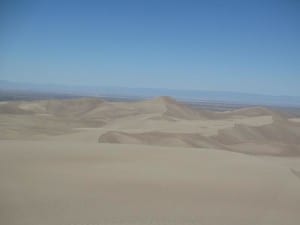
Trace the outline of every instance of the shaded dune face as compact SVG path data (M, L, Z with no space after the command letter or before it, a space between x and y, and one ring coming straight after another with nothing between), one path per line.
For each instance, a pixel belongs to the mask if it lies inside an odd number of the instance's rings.
M96 108L101 107L104 101L98 99L88 98L84 98L82 99L56 100L30 101L26 102L22 101L8 102L0 104L0 139L24 139L40 135L52 136L65 134L74 132L74 128L87 127L100 127L104 125L106 121L99 119L92 119L85 116L88 112Z
M195 147L200 147L204 148L215 147L223 147L221 145L212 139L205 137L195 133L188 134L184 133L175 133L157 132L131 133L111 131L106 133L99 137L98 141L104 143L115 143L138 144L156 145L167 146L172 146Z
M65 116L75 115L79 116L95 108L100 106L104 101L97 99L85 98L80 99L58 100L47 100L27 102L18 101L14 102L8 102L0 105L0 113L19 114L38 114L45 113L43 114L62 115L67 115Z
M255 116L272 115L278 114L273 111L266 108L260 107L249 107L251 108L247 108L237 109L238 110L224 112L224 114L227 114L233 116L233 115L242 116L246 116L250 117Z
M269 124L257 127L253 127L245 125L240 124L236 124L233 128L230 128L219 131L219 134L214 138L220 141L225 144L237 144L245 142L249 142L264 143L268 141L275 143L288 143L297 145L300 144L300 126L296 124L286 121L282 121L274 120L273 124Z
M256 127L253 127L240 124L236 125L232 128L228 128L223 130L220 130L217 136L213 137L218 143L222 143L230 149L234 151L242 152L246 153L274 155L300 155L300 127L298 124L292 123L286 120L276 120L275 118L274 123Z
M3 114L31 114L34 113L30 110L22 109L22 107L20 107L21 102L8 102L10 103L5 103L0 105L0 113Z
M169 133L155 132L131 133L112 131L106 133L100 136L98 140L101 143L111 143L140 144L166 146L178 146L202 148L224 149L232 151L250 154L273 155L281 156L300 155L300 127L296 127L280 126L272 124L259 127L253 127L242 125L238 125L232 128L221 130L217 136L206 137L200 134L194 133Z
M100 106L104 103L104 101L97 99L73 99L75 100L55 101L56 100L49 101L45 103L46 112L49 113L56 115L63 115L67 116L71 115L76 116L82 116L86 113Z

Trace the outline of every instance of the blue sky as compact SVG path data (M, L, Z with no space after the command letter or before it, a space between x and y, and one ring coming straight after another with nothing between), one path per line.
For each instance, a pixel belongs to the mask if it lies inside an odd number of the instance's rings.
M77 85L120 86L129 87L151 87L175 89L190 89L231 91L280 95L300 95L300 0L247 0L175 1L152 0L144 1L118 0L96 1L52 1L1 0L0 7L0 79L12 81Z

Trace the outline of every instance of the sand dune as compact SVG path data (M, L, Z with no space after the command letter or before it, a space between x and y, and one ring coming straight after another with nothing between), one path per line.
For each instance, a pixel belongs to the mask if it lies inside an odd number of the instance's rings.
M38 101L26 102L22 101L8 102L0 105L0 113L21 114L45 114L60 115L73 116L71 115L79 116L97 107L103 103L103 101L99 99L93 98L82 98L78 99L58 100L48 100Z
M142 114L159 114L166 117L173 117L185 119L197 119L206 118L211 116L215 113L204 110L196 110L176 101L169 97L158 97L158 98L150 100L134 102L107 102L94 98L85 98L66 100L51 100L27 102L8 102L0 105L0 113L19 114L42 114L40 113L62 116L78 116L89 118L89 117L93 118L99 116L112 118L131 115Z
M97 107L103 103L103 100L93 99L74 99L72 100L50 100L26 102L8 102L0 105L0 139L14 139L27 138L44 135L57 135L74 132L74 128L83 127L100 127L106 123L102 120L92 119L85 117L85 113Z
M172 133L154 132L132 133L110 131L100 136L98 140L99 142L108 143L142 144L152 145L171 146L195 147L202 148L223 149L250 154L277 155L277 156L300 155L300 126L289 122L275 121L274 123L257 127L239 124L237 124L233 127L220 130L216 136L205 136L198 133Z
M300 144L300 126L297 124L291 122L274 120L275 121L271 124L256 127L239 124L237 124L232 128L221 130L220 129L218 137L224 140L223 142L229 144L235 144L240 143L245 141L252 142L261 142L268 141L272 142L289 143Z
M222 145L207 137L194 133L189 134L183 133L175 133L155 132L133 133L118 132L110 131L100 136L98 141L104 143L110 143L141 144L153 145L168 146L178 146L189 147L210 148L208 147L214 148L218 148L222 146Z
M273 120L275 121L271 124L255 127L238 124L231 128L220 130L218 135L213 139L222 143L230 148L230 149L241 152L259 154L286 155L300 155L300 126L294 123L289 122L286 120L279 121L277 120ZM248 148L252 145L252 147Z
M85 98L62 100L50 100L26 102L19 101L0 103L0 113L3 114L7 113L10 114L48 114L62 116L92 117L103 116L103 117L107 116L111 118L130 115L143 114L160 114L161 116L178 118L187 120L200 119L211 119L224 118L230 116L248 116L246 117L257 116L274 115L275 112L265 108L259 107L247 108L224 112L216 112L199 109L194 109L169 97L164 96L153 99L135 102L108 102L95 98Z
M159 105L163 107L162 114L161 116L166 118L170 117L188 120L205 119L215 118L214 117L215 113L214 112L210 112L206 110L199 110L193 109L189 107L182 103L177 102L176 100L169 97L160 97L150 101L151 106L152 105Z
M134 102L109 102L94 98L88 98L65 100L54 100L23 102L9 102L0 104L0 139L39 138L54 135L61 135L66 133L85 132L75 128L101 128L101 130L94 130L95 136L99 137L97 142L174 146L215 148L252 154L291 155L299 155L300 137L299 124L293 120L289 120L282 114L266 108L260 107L247 108L224 112L215 112L192 108L169 97L160 97L153 99Z
M242 116L254 117L255 116L273 115L278 114L273 111L266 108L260 107L252 107L248 108L244 108L231 111L224 112L224 114L227 114L233 116L233 115Z
M172 124L180 123L179 121L190 120L196 120L193 123L201 125L197 120L202 120L211 121L207 125L211 127L216 127L216 133L209 135L205 135L202 129L197 130L189 123L190 129L183 129L184 125L181 122L179 129L174 131L164 128L162 121L160 130L152 121L151 128L155 130L142 131L138 132L134 130L130 132L126 132L126 128L121 131L115 130L116 128L101 135L98 140L99 142L110 143L142 144L168 146L202 147L223 149L245 153L252 154L289 155L300 155L300 127L297 123L290 121L281 114L265 108L257 107L242 109L221 113L197 110L192 109L170 98L163 97L146 102L166 107L164 111L161 115L160 120L166 116L176 120L168 125L172 128ZM232 120L233 124L224 124L223 127L212 122L212 118L218 121L225 121ZM259 122L263 116L269 116L273 118L272 122L264 124ZM239 118L253 118L249 124ZM144 123L143 127L146 129L145 121L139 123ZM146 121L150 121L148 117ZM121 121L117 121L121 125Z
M184 224L219 225L267 225L298 225L300 220L299 211L300 132L299 118L290 119L281 114L266 108L250 108L224 112L214 112L192 108L169 97L160 97L152 100L132 102L111 102L95 99L52 100L24 102L5 102L0 104L0 224L11 225L55 224L144 225L180 225Z

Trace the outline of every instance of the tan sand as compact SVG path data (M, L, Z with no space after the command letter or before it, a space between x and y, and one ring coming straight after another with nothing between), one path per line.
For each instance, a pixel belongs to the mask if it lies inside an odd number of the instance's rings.
M290 169L294 171L300 171L300 159L257 157L220 150L186 148L174 147L170 148L139 145L124 145L43 141L1 141L0 161L1 169L0 196L1 224L22 224L26 225L39 224L51 225L56 224L205 224L248 224L297 225L300 220L299 208L300 198L300 180Z
M250 108L221 113L193 109L168 97L156 98L158 99L136 102L107 102L95 99L58 100L26 102L7 102L0 105L0 224L11 225L85 225L120 224L161 225L165 224L230 225L298 225L300 221L300 141L300 125L297 118L291 120L281 114L265 108Z

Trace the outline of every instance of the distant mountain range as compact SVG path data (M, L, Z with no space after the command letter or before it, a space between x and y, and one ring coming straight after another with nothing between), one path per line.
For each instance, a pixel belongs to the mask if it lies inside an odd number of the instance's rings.
M300 96L277 96L257 94L244 93L221 91L188 90L163 89L159 88L137 88L119 87L97 86L76 86L66 85L44 84L39 84L16 82L0 80L0 91L27 91L41 93L64 94L68 95L87 96L121 98L131 98L142 99L160 96L171 96L179 100L194 102L215 102L234 103L241 104L260 105L283 106L300 107Z

